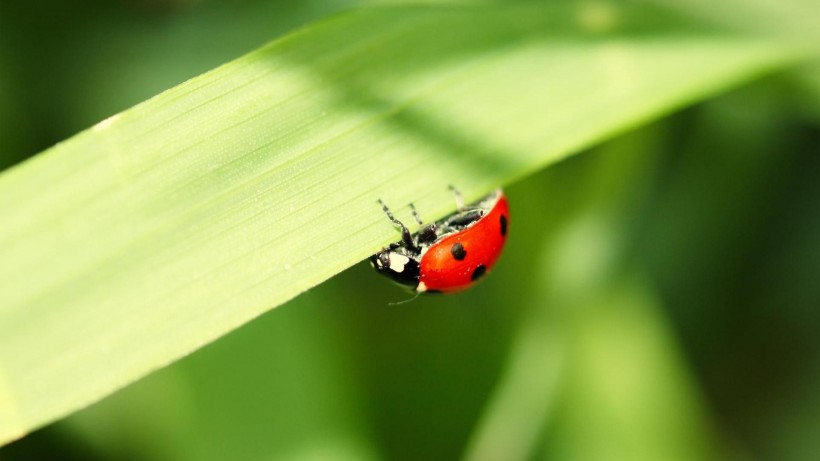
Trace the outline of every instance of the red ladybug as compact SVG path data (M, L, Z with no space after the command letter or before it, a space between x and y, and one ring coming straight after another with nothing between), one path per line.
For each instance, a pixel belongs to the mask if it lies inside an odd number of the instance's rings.
M405 225L396 219L384 203L378 200L387 216L401 231L402 240L392 244L370 258L371 264L377 272L417 292L436 293L451 293L467 288L483 276L492 268L499 256L506 241L509 222L509 209L507 200L500 188L477 202L465 207L458 192L453 189L459 204L457 212L435 223L422 227L416 234L411 234ZM423 224L414 206L410 204L412 213L419 225Z

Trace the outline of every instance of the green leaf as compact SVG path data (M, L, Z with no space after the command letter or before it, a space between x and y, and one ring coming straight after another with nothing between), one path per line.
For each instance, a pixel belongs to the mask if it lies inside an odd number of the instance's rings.
M375 8L343 15L304 29L104 121L0 176L0 441L7 441L93 402L192 351L347 268L398 236L375 202L381 197L406 219L408 202L414 201L425 219L438 218L455 208L446 186L458 185L470 200L614 134L794 61L801 53L787 42L700 24L655 8L610 6L587 2L557 6L405 7Z

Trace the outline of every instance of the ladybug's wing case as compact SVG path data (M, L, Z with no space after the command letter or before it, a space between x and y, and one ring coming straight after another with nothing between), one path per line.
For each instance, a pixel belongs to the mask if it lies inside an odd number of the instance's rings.
M490 270L498 258L504 246L509 222L509 207L505 196L499 190L496 194L496 202L490 205L487 213L472 225L460 231L444 237L437 241L423 254L421 259L418 291L456 292L467 287Z

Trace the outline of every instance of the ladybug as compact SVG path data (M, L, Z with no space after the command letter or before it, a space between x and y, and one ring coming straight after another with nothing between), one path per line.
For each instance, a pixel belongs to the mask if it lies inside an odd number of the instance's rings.
M464 206L461 196L456 190L451 188L456 196L459 211L425 227L414 206L410 204L412 215L422 229L412 235L406 226L396 218L380 199L379 202L388 218L401 232L402 237L400 241L392 244L370 257L370 263L377 272L386 276L418 293L452 293L465 289L481 278L492 268L499 256L506 241L509 222L509 207L504 193L499 189L473 204Z

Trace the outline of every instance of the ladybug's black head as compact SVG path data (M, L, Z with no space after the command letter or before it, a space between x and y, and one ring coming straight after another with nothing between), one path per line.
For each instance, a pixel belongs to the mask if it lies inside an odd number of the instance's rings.
M377 272L390 278L397 283L414 288L418 285L419 279L419 260L413 256L404 254L402 252L389 249L385 249L370 257L370 262L372 266Z

